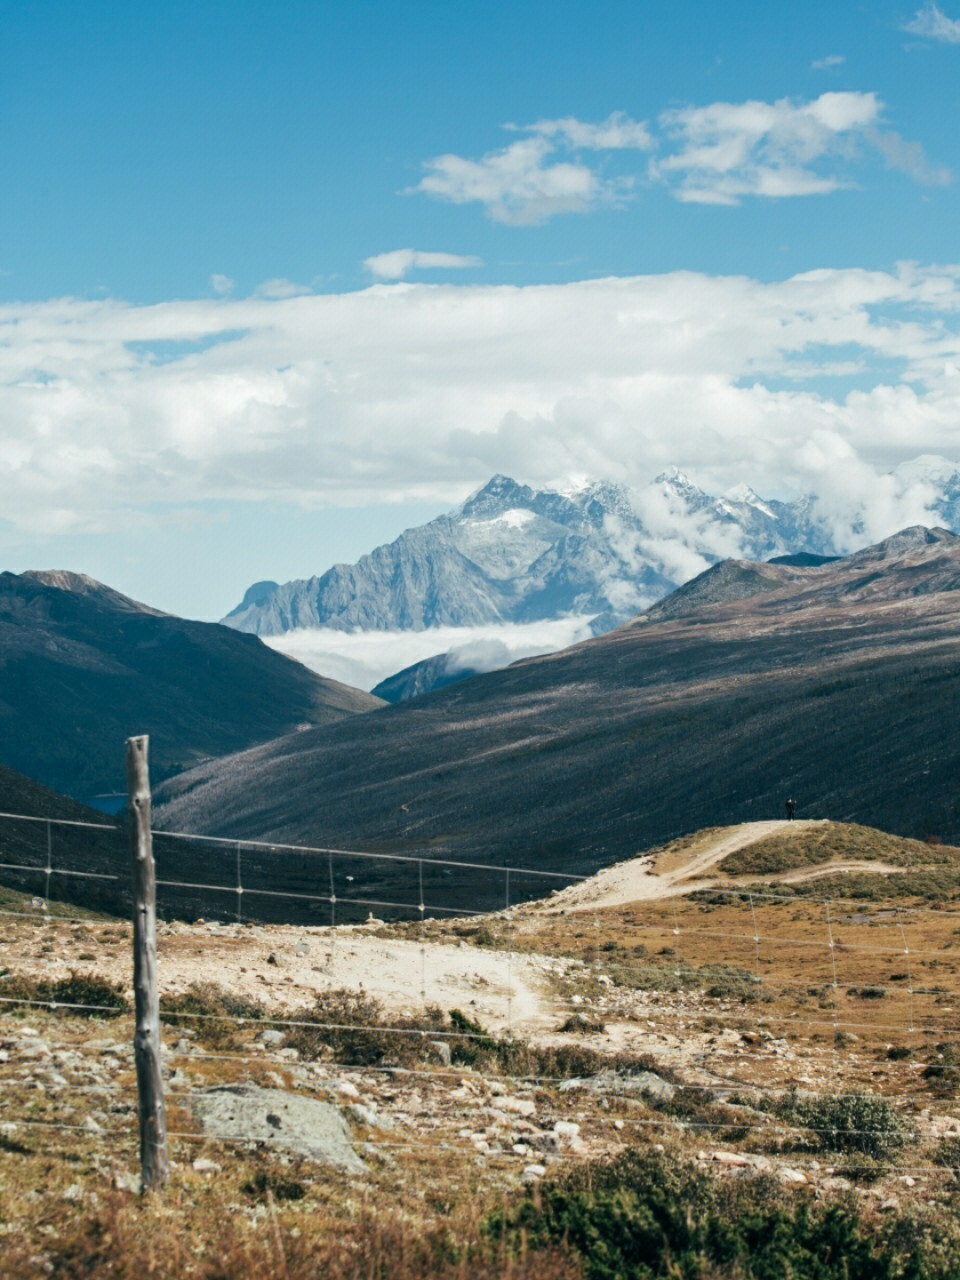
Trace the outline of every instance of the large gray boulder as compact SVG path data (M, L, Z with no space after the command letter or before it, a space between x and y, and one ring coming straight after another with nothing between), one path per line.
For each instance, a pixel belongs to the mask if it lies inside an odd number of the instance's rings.
M339 1167L349 1172L363 1172L364 1165L353 1149L346 1123L338 1108L332 1104L277 1089L248 1084L214 1088L195 1096L193 1110L208 1135L221 1140L250 1142Z

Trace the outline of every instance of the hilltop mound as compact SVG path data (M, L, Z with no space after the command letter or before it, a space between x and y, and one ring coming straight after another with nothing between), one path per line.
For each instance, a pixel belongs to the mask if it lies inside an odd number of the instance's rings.
M774 886L793 894L816 888L842 896L881 897L928 896L931 886L938 898L960 889L960 848L903 838L865 826L824 820L791 821L779 820L703 830L613 866L529 909L551 912L593 911L694 894L713 888Z

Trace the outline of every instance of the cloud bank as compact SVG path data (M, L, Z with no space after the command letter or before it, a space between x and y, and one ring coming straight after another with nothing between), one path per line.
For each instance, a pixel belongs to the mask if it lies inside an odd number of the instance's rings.
M265 643L323 675L368 690L387 677L425 659L448 652L448 670L452 672L469 668L486 672L503 667L522 658L552 652L590 638L589 617L572 617L547 622L491 625L470 628L443 627L420 631L375 631L347 633L330 629L301 630L264 638Z
M567 117L506 128L526 136L477 160L450 153L426 161L424 178L411 191L456 204L479 203L492 220L517 225L535 225L562 213L587 213L603 205L620 205L633 199L638 181L665 185L676 199L686 202L735 205L747 197L780 198L824 195L856 184L858 173L873 152L880 152L889 167L901 170L920 183L936 185L951 181L951 172L928 161L920 144L903 139L885 124L881 100L875 92L827 92L808 102L787 99L677 107L661 113L655 127L617 112L598 124ZM653 152L645 169L611 174L594 153L623 153L632 151ZM935 25L941 40L953 25L933 6L937 23L925 20L928 35ZM836 68L845 60L837 54L813 64L815 69Z
M764 496L819 492L839 529L865 521L856 541L885 535L918 509L879 477L892 463L922 453L960 456L960 266L901 265L896 271L821 270L770 283L686 272L528 287L395 284L339 295L224 297L147 306L72 299L0 306L1 537L122 529L214 500L330 506L421 500L448 506L498 470L539 485L587 474L641 486L669 463L678 463L714 493L745 480Z

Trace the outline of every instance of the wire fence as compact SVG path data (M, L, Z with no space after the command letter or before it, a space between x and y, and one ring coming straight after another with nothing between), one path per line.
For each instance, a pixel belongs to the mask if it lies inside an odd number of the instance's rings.
M194 1108L213 1089L250 1083L336 1098L352 1080L366 1111L353 1119L366 1150L435 1149L438 1139L488 1162L561 1162L623 1142L677 1134L820 1175L830 1160L837 1122L817 1123L811 1104L876 1093L890 1101L910 1146L888 1166L900 1176L952 1177L937 1161L936 1144L960 1136L960 911L945 905L785 893L741 884L604 912L571 895L584 876L418 855L297 846L154 831L164 1052L171 1139L189 1146L235 1140L202 1132ZM0 1014L16 1013L0 1054L4 1134L57 1129L79 1140L135 1147L136 1092L128 1010L77 995L66 975L92 968L120 977L129 969L129 930L109 915L129 911L127 856L120 826L0 813L0 883L26 896L7 895L0 912L0 952L13 972L0 982ZM119 1021L91 1079L75 1034L53 1047L57 1012ZM856 1175L858 1149L877 1173L876 1131L848 1119L843 1130L845 1174ZM189 1007L182 993L199 979L234 997L218 1003L210 988ZM574 1114L583 1131L570 1150L560 1123ZM43 1034L29 1035L24 1018L44 1014Z

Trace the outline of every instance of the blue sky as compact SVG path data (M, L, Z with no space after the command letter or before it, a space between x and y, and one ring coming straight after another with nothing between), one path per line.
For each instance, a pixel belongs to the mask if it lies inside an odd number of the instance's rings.
M717 484L741 474L758 488L821 489L842 463L880 527L902 512L877 476L913 452L958 450L956 226L960 225L960 3L619 3L251 3L4 2L0 134L7 197L0 206L1 472L0 554L5 568L58 565L88 571L167 609L218 617L253 579L315 573L448 506L495 469L542 483L589 471L640 484L670 459ZM637 346L619 346L628 312ZM836 520L853 518L830 493Z

